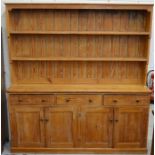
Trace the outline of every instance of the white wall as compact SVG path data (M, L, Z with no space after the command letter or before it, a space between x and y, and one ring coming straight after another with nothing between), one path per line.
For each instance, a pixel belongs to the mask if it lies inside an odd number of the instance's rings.
M90 0L58 0L5 0L5 2L10 2L19 3L17 2L24 3L28 2L31 3L37 3L41 2L46 3L44 2L50 3L55 2L59 3L57 2L78 2L83 3L81 2L94 3L153 3L153 0L96 0L98 1ZM6 83L6 87L8 88L10 84L10 74L9 70L8 55L7 35L6 31L5 14L5 8L4 1L1 1L1 14L2 30L2 34L3 40L2 44L3 44L4 57L5 71ZM152 32L151 41L150 49L150 53L149 70L154 68L154 39L153 30ZM154 20L152 23L154 24Z

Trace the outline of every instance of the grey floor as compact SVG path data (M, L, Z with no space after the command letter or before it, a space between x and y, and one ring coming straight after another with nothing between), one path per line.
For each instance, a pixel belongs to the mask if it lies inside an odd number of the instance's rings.
M148 153L146 154L145 155L150 155L151 146L152 140L153 126L154 119L152 113L153 108L154 110L154 106L152 103L150 106L149 121L149 129L148 133L149 131L148 136ZM25 153L10 153L10 150L9 143L6 143L4 147L4 151L3 151L2 155L45 155L43 153L41 154L37 154L33 153L35 154ZM103 154L106 155L111 155L109 154ZM120 154L123 155L128 155L126 154ZM138 154L139 155L143 155L145 154ZM114 154L117 155L121 155L119 154ZM132 154L132 155L136 155L136 154ZM45 154L48 155L50 154ZM72 155L71 153L70 155Z

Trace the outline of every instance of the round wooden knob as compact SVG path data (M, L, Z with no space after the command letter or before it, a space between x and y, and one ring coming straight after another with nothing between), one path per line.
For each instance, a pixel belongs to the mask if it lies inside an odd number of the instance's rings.
M66 98L66 102L69 102L71 100L67 99Z
M89 99L89 103L92 103L92 101L93 100Z
M137 103L141 102L139 101L141 100L136 100Z
M108 120L111 122L113 122L113 119Z
M114 103L117 103L117 100L113 100Z
M46 122L48 122L48 119L43 120Z

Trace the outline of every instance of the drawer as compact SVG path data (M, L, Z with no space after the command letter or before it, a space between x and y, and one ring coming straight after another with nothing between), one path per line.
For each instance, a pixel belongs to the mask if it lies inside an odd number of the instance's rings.
M13 104L33 104L33 99L32 101L31 95L10 95L9 100L10 98L10 103Z
M75 104L79 103L80 105L80 103L84 104L93 105L101 105L102 103L102 95L57 95L57 104L73 104L77 103Z
M35 97L37 96L33 96L33 97L35 101L35 103L40 104L54 104L55 103L54 96L52 95L41 95L39 96Z
M52 95L10 95L10 103L13 104L54 104L54 96Z
M104 98L104 104L107 105L147 105L149 104L150 96L148 95L105 95Z

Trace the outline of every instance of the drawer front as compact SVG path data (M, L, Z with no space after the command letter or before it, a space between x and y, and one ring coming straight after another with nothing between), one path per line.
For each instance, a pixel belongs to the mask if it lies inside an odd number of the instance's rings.
M57 104L76 104L74 103L78 104L83 103L81 104L94 105L101 105L102 103L102 95L57 95Z
M107 105L148 105L149 103L150 97L146 95L105 95L104 98L104 104Z
M10 103L13 104L54 104L54 96L52 95L10 95Z
M55 103L54 96L52 95L42 95L35 97L33 95L33 97L35 101L35 103L40 104L54 104Z
M34 101L32 100L31 95L10 95L9 99L10 97L10 103L13 104L33 104Z

